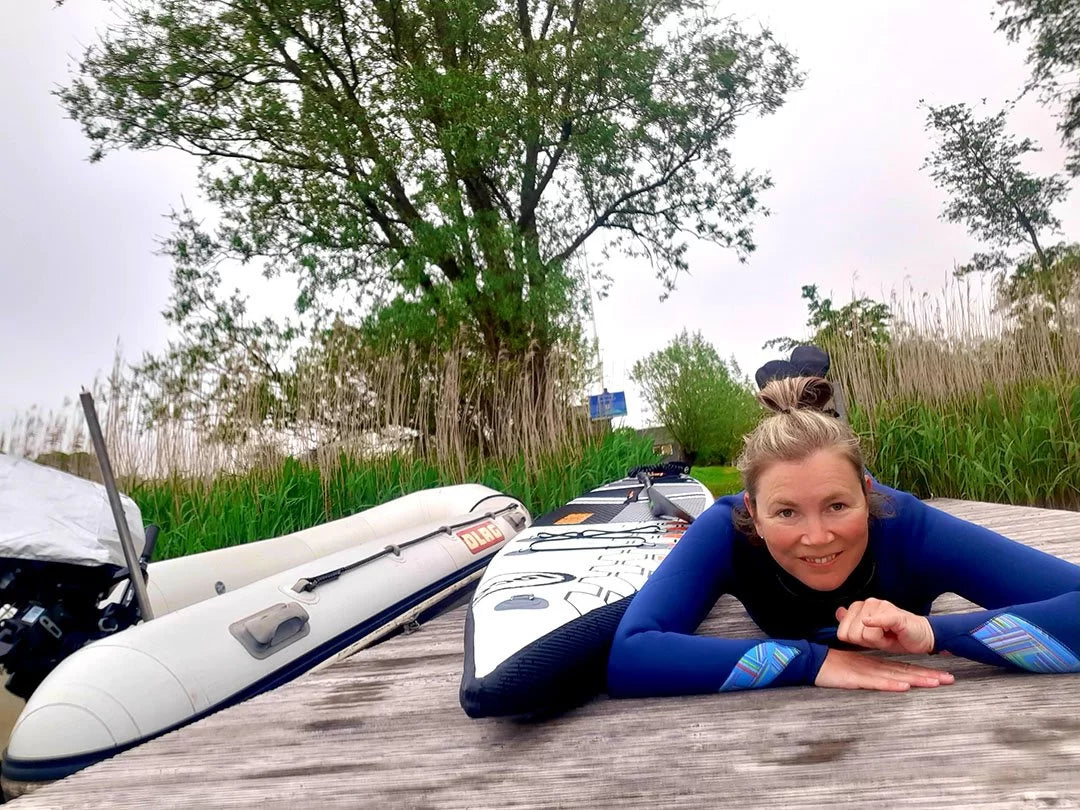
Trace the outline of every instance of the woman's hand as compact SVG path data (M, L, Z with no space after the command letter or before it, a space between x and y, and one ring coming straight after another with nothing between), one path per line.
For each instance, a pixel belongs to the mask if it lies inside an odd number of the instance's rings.
M932 652L934 644L934 634L928 619L900 608L885 600L871 598L864 601L856 601L847 608L839 607L835 614L839 624L837 635L838 640L868 648L903 654L924 654Z
M818 687L854 689L870 689L884 691L906 691L913 687L934 687L953 683L954 679L951 673L946 672L879 657L860 652L830 649L814 682Z

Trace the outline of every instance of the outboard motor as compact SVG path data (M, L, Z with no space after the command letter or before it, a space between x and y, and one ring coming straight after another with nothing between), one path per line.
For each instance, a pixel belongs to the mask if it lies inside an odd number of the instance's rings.
M0 606L0 664L9 675L6 686L13 694L26 699L61 660L91 641L110 635L139 622L140 616L104 486L12 456L0 455ZM133 535L142 536L141 515L133 501L123 497L124 516ZM157 538L157 526L150 526L145 533L146 541L137 575L143 577Z

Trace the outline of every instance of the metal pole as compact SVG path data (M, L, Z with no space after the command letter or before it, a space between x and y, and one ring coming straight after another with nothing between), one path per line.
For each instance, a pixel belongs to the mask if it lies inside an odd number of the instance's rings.
M134 546L118 492L92 396L89 392L84 390L80 395L80 399L99 464L104 484L121 542L129 573L129 579L134 589L140 615L145 622L154 619L138 555Z

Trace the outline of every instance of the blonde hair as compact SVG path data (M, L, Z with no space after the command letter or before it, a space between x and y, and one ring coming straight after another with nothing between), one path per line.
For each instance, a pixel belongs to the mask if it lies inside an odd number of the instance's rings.
M751 503L755 504L760 477L773 463L801 461L821 450L834 450L843 456L850 464L868 501L872 518L890 515L888 499L874 492L868 493L864 476L865 464L859 440L848 424L837 417L836 412L828 407L833 400L834 391L830 382L820 377L797 377L773 380L767 383L758 395L759 402L774 413L761 421L755 429L744 438L744 447L735 463ZM757 538L752 518L744 506L738 505L733 512L736 528L752 538Z

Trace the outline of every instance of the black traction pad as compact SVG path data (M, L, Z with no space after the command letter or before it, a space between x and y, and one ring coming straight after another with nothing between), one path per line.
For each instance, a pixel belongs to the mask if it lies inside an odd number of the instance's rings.
M625 501L621 500L617 502L609 503L569 504L543 515L531 525L535 526L572 525L606 524L611 522L624 509Z

